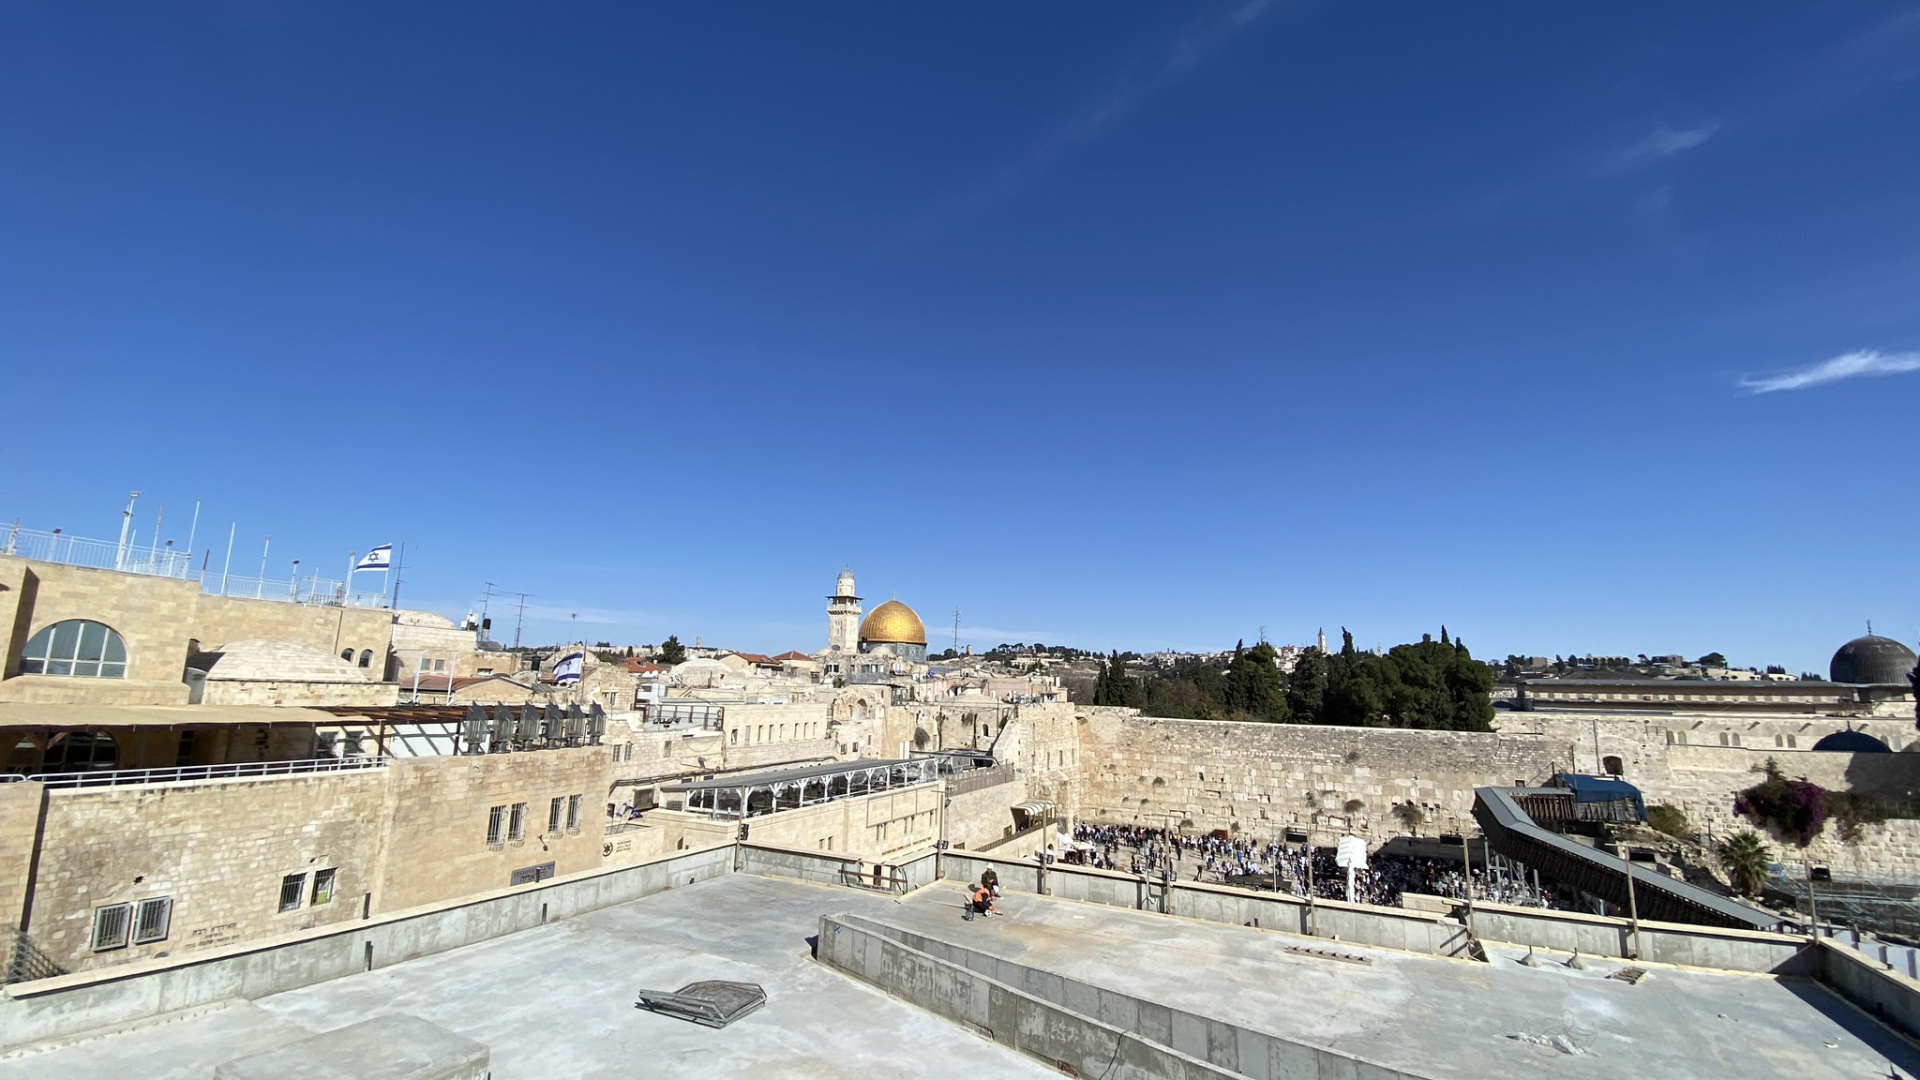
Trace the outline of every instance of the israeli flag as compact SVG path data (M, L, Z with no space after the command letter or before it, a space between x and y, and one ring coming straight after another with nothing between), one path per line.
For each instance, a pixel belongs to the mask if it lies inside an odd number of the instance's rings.
M392 549L392 544L378 546L370 550L367 555L360 559L354 566L354 571L367 570L386 570L390 568Z
M561 659L553 668L554 683L560 686L571 686L580 682L583 672L584 657L582 653L572 653Z

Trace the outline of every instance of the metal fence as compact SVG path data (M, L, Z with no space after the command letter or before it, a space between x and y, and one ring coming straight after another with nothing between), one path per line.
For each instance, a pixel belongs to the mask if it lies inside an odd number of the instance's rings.
M386 607L386 594L349 594L346 582L313 574L287 580L198 569L192 566L191 553L174 551L170 542L163 546L97 540L22 528L16 525L6 528L0 552L45 562L198 582L205 594L327 606Z
M267 762L251 762L165 768L79 772L0 775L0 782L34 781L51 788L85 788L216 780L250 777L299 775L354 771L382 767L389 763L385 757L349 757Z
M0 928L0 948L4 948L6 959L3 981L8 984L31 981L67 974L67 970L57 964L35 944L28 935L12 928Z
M954 773L947 778L947 792L949 796L967 793L1013 781L1016 777L1014 767L1008 763L982 769L975 769Z

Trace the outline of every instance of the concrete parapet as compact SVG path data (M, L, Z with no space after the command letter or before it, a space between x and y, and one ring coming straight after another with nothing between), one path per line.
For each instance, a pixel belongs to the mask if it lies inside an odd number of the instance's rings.
M1808 938L1773 933L1641 920L1636 941L1632 923L1627 919L1480 902L1474 906L1474 930L1481 940L1598 957L1625 958L1637 953L1636 959L1660 963L1754 973L1777 972L1811 944Z
M1075 1075L1151 1078L1249 1077L1258 1080L1302 1078L1351 1078L1355 1080L1420 1080L1421 1075L1394 1069L1348 1054L1268 1034L1065 977L1011 960L851 915L822 917L818 958L833 968Z
M254 999L448 950L538 926L547 921L596 910L733 872L734 848L729 845L615 869L589 872L343 924L337 924L183 957L158 959L7 986L0 1000L0 1050L76 1035L232 999Z
M989 863L995 866L1002 890L1168 914L1439 956L1464 957L1472 953L1459 901L1450 913L1316 900L1310 909L1303 897L1192 882L1172 882L1091 868L1056 865L1044 868L1032 862L997 862L977 854L948 852L941 854L941 878L975 882ZM1661 963L1756 973L1777 972L1808 945L1808 939L1789 935L1642 920L1636 943L1629 920L1567 912L1484 903L1475 905L1474 932L1482 940L1588 956L1623 958L1636 951L1639 959Z
M860 886L906 893L937 880L935 852L929 851L900 859L864 860L856 856L806 851L755 844L740 844L738 866L740 872L762 876L790 878L819 884Z
M1085 867L998 862L994 864L1002 890L1170 914L1212 922L1242 925L1440 956L1467 956L1471 947L1463 924L1433 913L1316 899L1311 909L1304 899L1287 893L1266 893L1194 882L1171 882ZM942 853L941 877L975 882L992 859L965 853Z
M1823 939L1808 952L1809 974L1841 996L1882 1022L1913 1038L1920 1038L1920 981L1904 976L1850 947Z

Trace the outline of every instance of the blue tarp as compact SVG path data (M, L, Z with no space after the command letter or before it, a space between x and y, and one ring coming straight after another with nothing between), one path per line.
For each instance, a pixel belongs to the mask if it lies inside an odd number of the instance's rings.
M1613 778L1573 774L1556 774L1551 781L1552 785L1572 790L1575 803L1607 803L1625 801L1632 803L1640 820L1646 821L1646 812L1642 795L1636 787L1622 780Z

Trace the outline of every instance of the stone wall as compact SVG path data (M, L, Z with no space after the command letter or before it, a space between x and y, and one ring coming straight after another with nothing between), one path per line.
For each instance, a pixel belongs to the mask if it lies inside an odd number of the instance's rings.
M164 955L178 955L361 916L359 897L372 880L388 781L385 768L359 772L203 783L50 790L29 934L56 963L73 971ZM90 951L93 917L98 907L154 897L173 898L172 924L165 940L99 953ZM313 871L334 869L336 888L332 901L314 906L310 892ZM297 908L279 911L282 880L290 874L309 874Z
M1026 784L1008 768L1005 782L949 796L947 800L945 838L953 848L978 850L1012 837L1016 829L1011 807L1027 798Z
M383 678L392 632L392 612L385 609L312 605L231 597L199 595L189 634L200 642L202 651L217 652L228 642L258 639L299 641L336 657L349 648L357 655L370 649L373 659L368 678L377 682Z
M1395 805L1410 802L1420 806L1432 830L1455 830L1470 821L1474 787L1496 784L1538 783L1555 767L1555 744L1539 735L1344 728L1142 718L1123 710L1081 709L1077 721L1079 737L1075 816L1087 820L1162 827L1244 830L1262 838L1286 826L1308 829L1317 843L1329 844L1349 830L1376 843L1407 831L1390 813Z
M330 607L202 594L197 582L124 573L0 556L0 632L5 648L0 700L40 703L184 704L189 692L182 678L195 641L202 652L217 652L228 642L255 639L298 641L337 657L345 650L372 652L368 678L378 683L383 677L391 632L391 613L381 609ZM19 658L31 635L47 625L67 619L87 619L108 625L123 638L128 656L126 676L119 679L73 678L19 674ZM356 697L341 703L367 704Z
M341 706L391 707L397 704L402 687L393 683L285 680L254 680L236 681L208 680L201 703L206 705Z
M551 877L601 868L605 841L604 799L610 754L605 746L514 754L399 759L387 766L333 773L46 791L47 808L28 932L56 963L75 971L194 951L507 887L515 870L552 863ZM158 897L173 898L172 924L165 940L95 954L89 947L96 908ZM11 893L31 855L40 783L0 784L0 879ZM526 803L524 834L488 844L489 808ZM305 875L299 905L281 912L281 884L293 874ZM332 898L315 904L312 887L318 871L333 870ZM577 825L566 828L567 797L582 797ZM552 799L562 799L560 829L548 829Z
M605 745L525 753L400 759L387 768L392 777L374 908L383 911L443 901L509 885L513 871L553 862L553 874L565 875L601 867L610 753ZM525 803L528 813L523 840L487 844L490 808ZM566 829L566 798L577 795L582 797L579 824L572 830ZM562 799L560 830L549 831L550 810L554 798Z
M27 888L32 876L35 841L45 789L40 784L17 783L0 783L0 929L17 929L26 910Z
M199 596L198 583L24 560L13 556L0 556L0 632L6 632L4 681L0 681L0 700L42 703L87 702L125 704L186 702L188 692L183 680L189 642L183 629L191 624ZM124 679L82 679L18 674L21 654L32 635L50 624L69 619L87 619L107 625L120 635L127 650L127 671Z
M1502 713L1496 734L1229 723L1144 718L1127 709L1080 707L1071 739L1051 714L1035 711L1001 738L1002 757L1022 764L1036 797L1055 797L1077 819L1166 827L1247 829L1261 835L1285 827L1305 828L1322 844L1350 831L1375 843L1409 831L1391 812L1408 801L1422 808L1424 834L1468 830L1475 786L1538 784L1560 769L1591 773L1611 758L1650 804L1674 804L1711 840L1750 826L1732 813L1734 794L1758 782L1769 757L1791 776L1807 778L1827 788L1903 796L1920 789L1920 752L1860 755L1809 751L1821 736L1862 724L1857 719L1669 716L1591 713ZM1845 878L1901 878L1920 872L1920 821L1896 820L1864 827L1859 843L1845 844L1832 824L1805 849L1775 839L1775 854L1790 865L1823 864ZM1900 725L1876 720L1886 741L1901 739Z
M837 799L822 803L748 818L749 840L755 844L869 860L882 860L908 851L931 849L938 838L942 791L934 784ZM656 810L645 815L647 823L665 830L676 850L683 844L688 849L734 840L741 822L732 818L714 818L699 812Z

